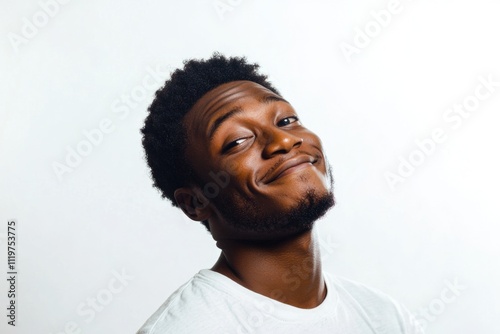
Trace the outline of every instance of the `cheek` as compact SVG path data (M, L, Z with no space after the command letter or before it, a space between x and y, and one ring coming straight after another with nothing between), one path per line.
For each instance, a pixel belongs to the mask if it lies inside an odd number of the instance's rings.
M259 165L261 164L259 152L252 150L250 150L243 155L235 156L234 158L228 159L221 164L221 169L225 171L232 177L240 180L240 182L246 182L245 179L252 179L256 172Z
M253 160L249 158L243 159L236 159L228 161L224 163L220 166L223 171L228 175L229 179L228 183L231 190L233 192L239 193L246 198L250 198L251 194L255 193L257 185L256 184L256 169L257 163Z
M321 139L314 133L308 130L305 130L303 134L304 143L311 147L312 147L317 150L317 152L320 156L321 160L323 160L322 162L323 166L324 164L323 171L326 171L326 159Z
M253 170L249 167L252 166L245 161L231 161L221 166L221 170L228 174L230 179L229 183L235 186L241 186L249 182L249 180L252 180L252 176L254 175Z
M314 133L308 130L305 130L302 134L302 136L305 142L310 145L315 147L323 152L323 148L322 143L319 137Z
M231 176L233 177L237 175L239 172L239 164L235 161L231 161L224 166L224 170Z

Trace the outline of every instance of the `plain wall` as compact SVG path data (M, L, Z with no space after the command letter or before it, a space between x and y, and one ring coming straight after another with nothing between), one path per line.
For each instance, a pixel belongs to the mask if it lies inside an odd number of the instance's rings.
M500 44L498 40L500 3L492 1L309 1L215 0L181 1L70 1L56 6L51 0L1 1L0 148L0 269L6 275L7 222L13 218L17 224L17 327L7 326L7 280L0 279L1 333L134 333L171 293L201 269L211 267L219 254L213 240L201 225L184 217L153 189L138 133L155 90L184 59L208 57L215 51L234 56L244 56L261 65L261 69L295 107L305 125L321 137L334 171L336 206L317 226L326 270L383 290L401 302L427 324L427 333L500 333L498 321L500 292L498 205L499 169ZM402 167L402 161L413 160L414 167ZM465 103L470 112L453 111ZM80 161L69 152L85 152ZM95 133L91 144L85 133ZM439 142L428 143L435 133ZM99 138L94 129L107 132ZM486 88L483 80L495 82ZM427 142L424 150L416 143Z

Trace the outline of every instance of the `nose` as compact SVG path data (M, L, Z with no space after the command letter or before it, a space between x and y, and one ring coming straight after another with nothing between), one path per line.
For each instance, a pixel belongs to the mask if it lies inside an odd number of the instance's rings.
M291 133L291 131L281 130L283 129L276 128L272 132L268 133L267 137L267 141L263 151L263 158L270 158L278 154L285 154L289 152L294 148L302 146L303 138L300 137Z

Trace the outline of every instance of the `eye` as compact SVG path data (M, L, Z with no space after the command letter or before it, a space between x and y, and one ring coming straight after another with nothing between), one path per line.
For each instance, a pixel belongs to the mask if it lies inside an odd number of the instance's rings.
M277 126L281 127L286 126L293 123L298 122L299 122L299 120L297 116L291 116L284 118L280 120L277 124Z
M240 138L236 140L229 143L223 147L222 152L223 153L225 153L231 149L239 145L249 138Z

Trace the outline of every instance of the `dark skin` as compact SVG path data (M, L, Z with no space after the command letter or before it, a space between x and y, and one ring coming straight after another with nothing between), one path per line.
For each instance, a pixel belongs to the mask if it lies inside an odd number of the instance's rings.
M205 94L184 117L188 140L186 155L188 161L205 184L213 180L208 176L210 172L228 171L230 175L228 186L222 188L220 197L210 198L198 184L194 183L176 190L175 198L186 215L197 221L208 220L211 233L221 251L220 258L211 269L224 275L252 291L299 308L313 308L321 304L326 295L325 283L322 275L319 244L311 230L276 229L270 232L247 230L234 227L219 209L223 205L243 206L250 201L262 214L284 212L296 206L308 191L314 190L318 195L328 193L329 187L326 164L320 139L301 124L293 107L279 96L260 85L249 81L233 81L219 86Z

